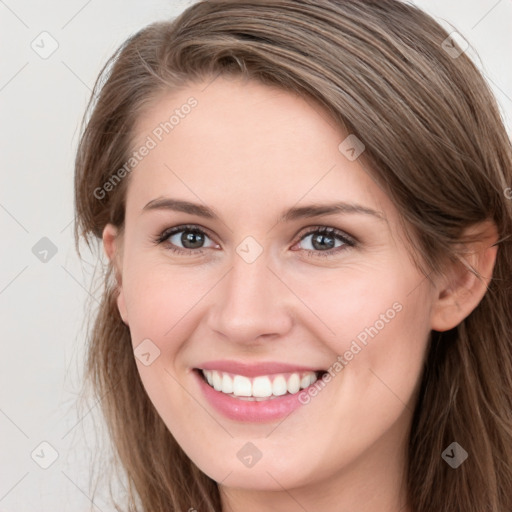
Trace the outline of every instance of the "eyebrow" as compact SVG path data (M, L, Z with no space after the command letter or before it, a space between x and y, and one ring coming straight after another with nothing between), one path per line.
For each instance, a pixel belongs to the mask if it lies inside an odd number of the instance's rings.
M314 204L298 207L292 207L285 211L278 219L277 223L287 222L299 219L334 214L359 214L370 215L385 221L386 219L382 212L355 203L339 202L334 203ZM157 198L149 202L143 207L142 212L154 210L169 210L187 213L210 219L218 220L219 216L209 207L187 201L170 198Z

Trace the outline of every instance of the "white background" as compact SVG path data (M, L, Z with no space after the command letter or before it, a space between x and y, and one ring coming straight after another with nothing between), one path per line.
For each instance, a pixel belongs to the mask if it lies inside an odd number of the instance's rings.
M0 0L0 149L0 224L1 228L0 307L1 354L0 367L0 512L83 511L92 509L107 512L113 509L99 495L93 505L90 500L90 457L100 450L94 435L96 431L92 419L98 408L79 410L75 404L80 388L80 371L83 359L86 299L94 303L89 293L91 272L97 261L97 256L85 252L81 263L73 247L73 163L81 118L94 81L105 61L124 39L150 22L173 17L192 1L78 0L66 1ZM453 24L471 45L471 54L488 79L501 106L510 134L512 123L512 71L509 58L512 41L512 2L491 0L423 0L415 2L444 24L446 19ZM42 59L30 46L42 31L48 31L60 46L48 59ZM34 254L31 249L44 236L56 246L57 253L44 264ZM44 441L49 442L59 456L48 469L41 468L31 457L31 452L41 464L51 462L52 448L38 446Z

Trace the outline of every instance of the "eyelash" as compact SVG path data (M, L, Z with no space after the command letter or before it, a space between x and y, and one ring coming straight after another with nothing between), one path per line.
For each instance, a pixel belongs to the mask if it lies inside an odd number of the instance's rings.
M308 257L331 257L340 252L349 248L355 247L357 243L356 239L335 228L323 226L316 226L303 234L300 239L295 243L301 242L308 236L312 234L318 234L331 236L343 242L342 246L332 248L324 251L316 250L302 249ZM163 231L152 241L157 245L164 244L171 236L181 232L188 232L196 234L202 234L210 238L207 232L195 225L180 225ZM185 249L171 245L170 241L166 248L177 254L182 254L188 256L202 255L206 248L190 249Z

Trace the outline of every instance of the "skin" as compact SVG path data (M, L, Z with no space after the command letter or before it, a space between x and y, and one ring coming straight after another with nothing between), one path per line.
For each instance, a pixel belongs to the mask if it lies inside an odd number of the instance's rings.
M105 252L116 267L119 287L118 307L124 322L129 326L134 348L148 338L160 349L160 355L149 367L136 360L144 387L164 422L193 462L220 485L224 511L304 511L410 512L401 482L405 467L405 449L430 331L451 329L473 310L483 296L495 261L496 248L472 247L467 259L486 277L481 280L454 267L430 283L414 264L400 228L398 211L357 160L351 161L337 148L346 137L319 106L296 95L249 81L221 78L193 85L158 98L139 120L135 130L136 147L173 111L194 95L199 103L137 166L128 179L125 228L121 235L113 225L106 225L103 236ZM217 413L202 396L191 369L208 360L279 361L328 369L350 346L353 340L397 302L402 308L310 403L299 408L284 420L257 424L231 421ZM380 212L381 217L357 213L338 213L277 223L278 218L288 207L336 202L356 203ZM152 242L167 228L192 223L207 232L202 251L188 248L188 254L173 254L168 244ZM219 215L219 221L165 209L144 211L146 203L165 196L209 206ZM319 226L334 227L359 241L353 248L335 238L338 251L325 258L309 233ZM264 251L253 263L247 263L235 250L248 235L254 238ZM262 457L251 469L243 466L236 454L249 440L261 451ZM187 250L180 240L181 233L171 239L175 246Z

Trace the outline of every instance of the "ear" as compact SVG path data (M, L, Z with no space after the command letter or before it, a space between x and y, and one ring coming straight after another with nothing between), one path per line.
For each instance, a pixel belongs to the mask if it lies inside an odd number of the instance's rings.
M117 304L120 315L124 323L128 326L128 318L124 296L124 292L122 284L122 246L121 248L122 240L117 227L112 224L107 224L104 229L102 235L104 251L111 264L113 265L115 277L118 289Z
M455 327L463 321L478 305L484 296L491 280L498 249L496 244L498 236L495 224L489 220L470 227L464 232L463 237L473 238L473 241L462 244L458 263L451 263L444 277L436 288L436 295L431 314L431 329L438 331L446 331Z

